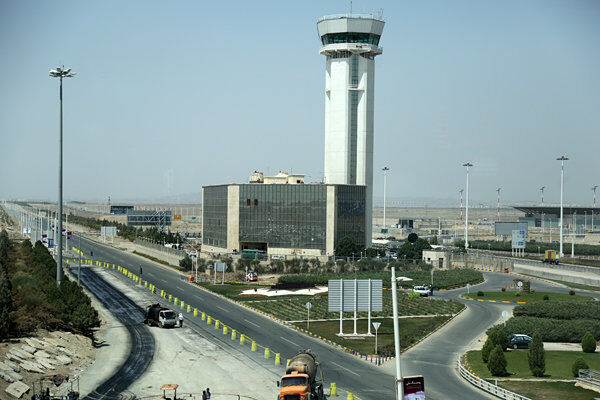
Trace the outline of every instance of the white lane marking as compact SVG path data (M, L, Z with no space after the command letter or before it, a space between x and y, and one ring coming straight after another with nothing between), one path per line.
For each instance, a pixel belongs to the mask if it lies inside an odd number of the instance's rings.
M204 300L202 298L196 295L193 295L194 298L201 300Z
M226 312L228 312L230 311L222 307L218 306L216 307Z
M351 370L344 367L332 361L331 360L331 364L333 364L340 368L341 368L357 376L361 376L360 375Z
M183 287L176 285L175 286L176 288L180 290L185 290Z
M259 328L261 327L257 324L250 321L246 319L244 319L245 321Z
M300 347L300 345L285 338L280 336L281 339L295 346Z

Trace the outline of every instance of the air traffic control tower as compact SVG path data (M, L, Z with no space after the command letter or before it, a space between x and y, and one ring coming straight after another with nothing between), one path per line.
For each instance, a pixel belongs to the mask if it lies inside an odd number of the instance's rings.
M365 206L366 232L366 248L371 246L373 182L373 129L374 107L374 58L383 51L379 44L385 21L370 15L345 14L322 17L317 23L318 32L322 45L319 53L326 56L325 113L325 184L348 184L365 185L367 190Z

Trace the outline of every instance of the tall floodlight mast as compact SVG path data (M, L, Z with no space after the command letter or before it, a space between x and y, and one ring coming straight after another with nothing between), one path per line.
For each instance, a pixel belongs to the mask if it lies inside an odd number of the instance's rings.
M60 286L62 279L62 191L63 175L62 171L63 161L63 108L62 104L63 94L63 78L76 76L71 72L71 68L65 68L62 66L50 71L48 76L60 78L60 92L59 96L60 108L60 123L59 146L59 160L58 183L58 239L57 248L58 252L57 257L57 269L56 274L57 284Z
M593 206L591 218L591 229L593 233L594 231L594 213L596 206L596 191L599 186L598 185L594 185L592 188L593 194Z
M497 194L497 220L500 221L500 194L501 188L497 188L496 190Z
M319 52L326 57L325 104L325 183L330 184L366 185L365 220L365 247L371 246L373 181L373 170L374 82L374 58L383 53L379 43L384 26L384 21L371 15L343 14L322 17L317 23L318 32L322 45Z
M466 163L462 165L467 168L466 169L466 185L465 189L466 195L465 218L465 249L468 249L469 244L468 243L468 221L469 199L469 168L473 166L474 165L469 162Z

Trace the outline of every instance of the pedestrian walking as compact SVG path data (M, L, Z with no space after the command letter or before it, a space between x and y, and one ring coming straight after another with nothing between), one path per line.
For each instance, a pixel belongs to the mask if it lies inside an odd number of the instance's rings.
M179 325L180 329L183 325L183 320L184 318L182 313L181 312L178 315Z
M211 399L211 395L210 390L208 387L206 390L206 398L207 400Z
M203 391L202 394L202 400L206 400L207 398L207 396L206 391Z
M143 272L142 267L140 267L139 270L139 275L142 276Z

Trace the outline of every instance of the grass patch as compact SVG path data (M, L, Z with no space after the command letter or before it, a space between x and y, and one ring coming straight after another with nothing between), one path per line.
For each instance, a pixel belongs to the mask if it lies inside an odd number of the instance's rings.
M465 298L488 300L520 302L553 301L590 301L594 299L590 296L580 295L569 295L568 293L544 292L537 292L528 294L508 290L505 292L484 292L484 296L477 296L477 293L465 294L461 295ZM549 300L544 300L544 296L548 296ZM515 293L520 293L519 297Z
M180 267L169 264L169 263L162 260L146 254L138 252L134 250L133 253L137 255L148 259L155 262L166 266L174 269L178 271L183 271Z
M339 330L339 320L337 321L329 321L311 322L309 331L333 341L345 347L349 348L362 354L375 354L375 336L355 339L349 339L338 336ZM451 317L439 317L411 318L405 318L399 319L400 335L400 340L401 348L404 349L429 333ZM393 321L390 317L383 319L373 319L372 322L378 321L382 323L378 331L378 354L386 356L394 356L394 346ZM366 333L368 320L357 320L357 333ZM343 320L343 327L344 333L352 333L354 321L350 320ZM307 329L307 323L296 323L295 325L302 328ZM373 336L376 331L372 328Z
M584 353L581 351L546 351L546 372L544 378L557 379L575 379L572 374L571 367L574 361L580 357L584 358L591 369L600 369L600 353ZM504 353L507 361L507 370L510 374L509 378L533 378L528 365L527 350L511 350ZM482 378L487 379L493 378L488 370L487 365L481 360L481 351L469 351L466 356L470 366L477 375Z
M498 385L506 389L532 399L533 400L553 400L558 399L581 400L592 400L600 395L596 392L574 386L574 383L564 382L542 382L520 381L499 381Z
M568 282L566 281L551 279L547 278L543 278L543 279L554 282L562 284L567 286L570 288L578 289L593 290L600 290L600 287L581 284ZM522 274L528 276L535 278L539 278L540 277L532 276L534 275Z
M221 285L222 284L214 284L207 282L197 282L196 284L206 289L237 301L246 301L253 296L244 295L240 295L241 292L248 289L269 287L270 286L257 285L253 285L242 283L229 283ZM264 296L260 296L256 298L264 298Z

